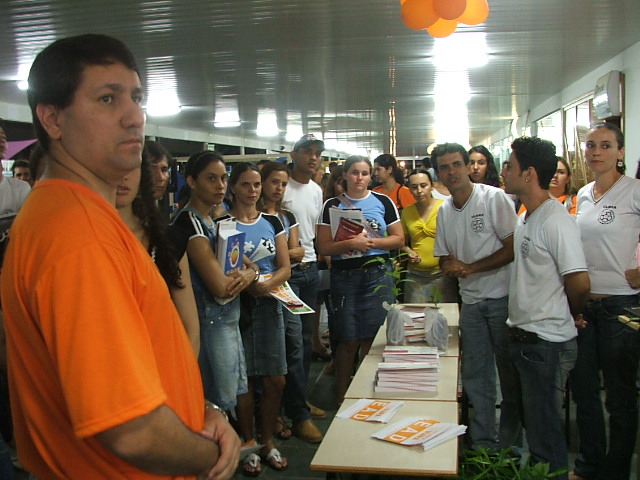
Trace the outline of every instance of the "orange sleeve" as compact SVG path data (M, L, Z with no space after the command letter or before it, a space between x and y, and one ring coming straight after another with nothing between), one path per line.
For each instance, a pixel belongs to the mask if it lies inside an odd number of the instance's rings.
M404 208L415 203L416 203L416 201L409 188L405 186L401 186L399 195L401 200L402 208Z

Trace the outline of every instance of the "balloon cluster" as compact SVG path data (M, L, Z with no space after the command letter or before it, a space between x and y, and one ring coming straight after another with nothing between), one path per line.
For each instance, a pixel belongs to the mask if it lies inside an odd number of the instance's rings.
M489 8L487 0L401 0L401 16L404 23L411 29L420 30L426 29L432 37L443 38L449 36L456 30L458 23L463 23L469 25L476 25L485 21L489 14Z

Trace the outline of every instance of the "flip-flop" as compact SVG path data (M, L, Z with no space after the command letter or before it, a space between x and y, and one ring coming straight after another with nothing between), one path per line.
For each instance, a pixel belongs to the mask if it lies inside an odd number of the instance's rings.
M261 472L261 460L259 456L255 453L251 453L244 459L242 472L244 476L257 477Z
M262 458L270 467L277 471L285 471L288 467L288 463L282 463L287 459L282 457L282 456L278 449L274 448L269 451L269 453Z
M286 422L282 416L276 418L276 429L274 433L276 437L282 440L288 440L292 435L292 431L290 426Z

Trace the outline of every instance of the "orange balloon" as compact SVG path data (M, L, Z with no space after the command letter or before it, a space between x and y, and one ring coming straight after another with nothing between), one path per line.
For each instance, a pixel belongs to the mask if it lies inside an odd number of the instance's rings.
M458 23L457 20L447 20L441 18L431 26L427 28L428 33L434 37L438 38L442 38L450 36L451 34L455 32Z
M464 12L467 6L467 0L433 0L433 6L436 13L443 19L452 20L456 19L461 16Z
M401 18L407 27L417 30L422 30L434 24L438 20L438 16L433 8L433 0L405 0L401 8Z
M463 14L458 19L459 22L469 25L477 25L484 22L488 18L489 12L489 6L486 0L467 0L467 6Z

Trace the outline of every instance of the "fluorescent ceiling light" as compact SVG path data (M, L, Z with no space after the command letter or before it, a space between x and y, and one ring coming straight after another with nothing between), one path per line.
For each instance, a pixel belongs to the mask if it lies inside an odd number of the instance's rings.
M485 32L471 32L465 33L461 32L442 39L436 39L434 49L432 56L432 62L437 68L450 71L463 70L471 68L481 67L487 64L489 59L487 42Z
M258 113L257 124L257 129L256 134L261 137L271 137L279 135L279 129L277 123L277 118L275 110L268 108L259 109Z
M178 114L181 110L180 102L175 94L171 95L166 93L154 93L150 94L147 104L146 109L147 114L151 116L169 116Z
M287 142L295 142L300 139L304 135L303 130L301 125L288 124L285 138Z

